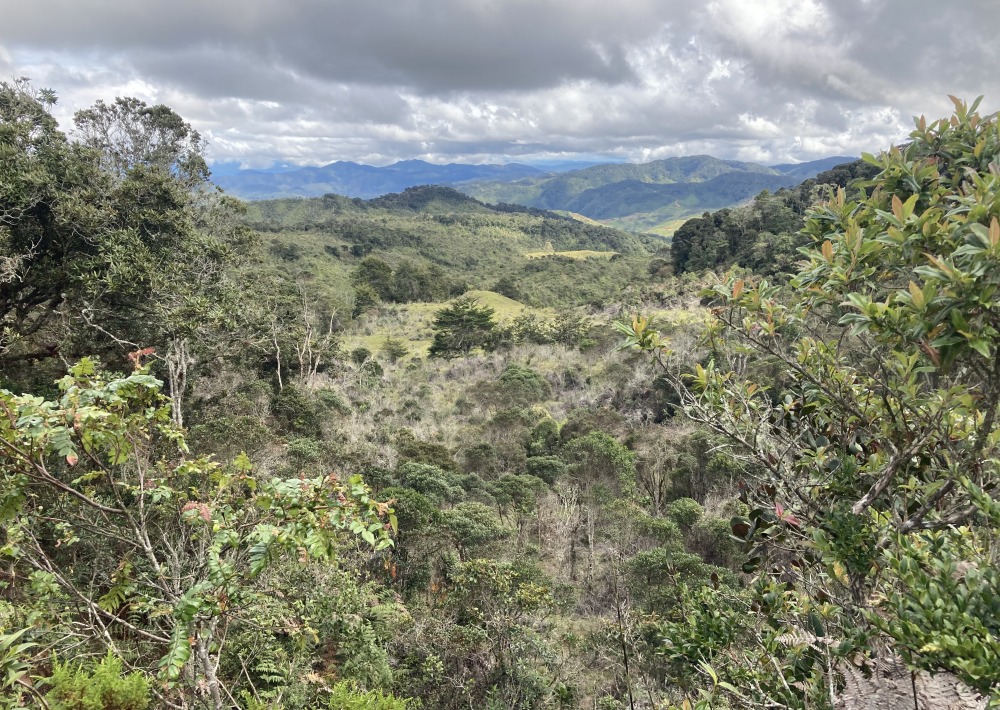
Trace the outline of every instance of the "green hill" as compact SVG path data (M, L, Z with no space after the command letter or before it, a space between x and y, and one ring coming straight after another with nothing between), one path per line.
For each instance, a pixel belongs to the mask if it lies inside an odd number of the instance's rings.
M465 185L460 189L467 194L489 202L509 202L547 209L573 209L566 206L585 192L618 184L666 184L703 182L728 173L754 173L763 175L780 176L778 171L757 164L721 160L710 156L702 155L666 159L639 164L603 164L558 174L524 178L511 182L476 182Z
M534 209L510 205L490 206L447 187L418 187L367 201L331 195L320 198L261 201L248 203L247 224L270 238L269 252L277 264L327 286L341 303L348 304L355 298L350 276L366 258L370 267L386 273L378 285L383 301L442 300L470 288L497 291L533 307L569 306L604 302L627 286L630 271L663 245L661 240ZM601 259L573 258L583 252L604 254ZM527 255L545 252L552 256L534 260ZM610 253L621 255L609 262Z

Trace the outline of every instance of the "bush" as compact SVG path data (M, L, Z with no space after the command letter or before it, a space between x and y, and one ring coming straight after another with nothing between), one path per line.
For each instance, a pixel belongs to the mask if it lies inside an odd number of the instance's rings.
M310 438L295 438L290 441L287 448L287 456L290 464L298 470L308 469L317 464L323 459L323 452L321 442Z
M456 471L457 467L448 449L439 444L417 440L410 430L405 429L400 431L396 442L397 452L401 460L428 464L450 471Z
M52 687L45 697L50 710L146 710L150 704L148 680L138 671L122 677L122 661L110 653L89 672L82 667L56 662L53 668L53 674L46 682Z
M666 515L679 526L684 529L690 529L697 523L704 513L704 508L696 501L690 498L681 498L672 502L667 506Z
M285 432L318 439L321 433L320 419L315 404L304 391L292 386L286 386L273 397L271 407L272 414L279 429Z
M409 700L396 698L390 694L384 694L380 691L364 691L357 689L354 685L347 682L342 682L332 687L328 706L329 710L406 710Z
M453 502L460 499L463 493L458 475L441 469L432 465L410 462L400 465L397 474L405 486L437 501Z
M524 406L532 404L548 399L551 395L551 386L543 377L529 367L511 363L501 374L498 380L504 398L509 401L511 406Z
M316 392L316 400L318 405L328 412L335 412L341 415L347 415L351 413L351 407L340 395L332 390L326 389L321 389Z
M551 418L547 417L538 423L532 431L530 436L529 453L533 456L553 455L558 449L560 445L560 428L558 422Z
M350 354L350 358L355 364L360 366L370 358L372 353L369 349L363 347L359 347L352 350Z
M526 469L529 474L542 480L551 485L559 478L565 474L568 466L563 460L556 456L534 456L528 458L526 462Z
M508 536L509 530L505 528L496 512L480 502L469 501L460 503L450 510L442 511L441 516L444 528L449 531L460 552L460 556L464 561L469 551L498 543Z
M399 339L395 339L387 336L385 340L380 346L379 351L386 356L389 361L394 364L409 353L409 349L403 340Z
M479 442L465 450L463 455L464 461L464 470L467 472L477 472L481 474L496 474L498 470L498 453L495 446L487 442Z
M742 546L733 539L731 521L727 519L712 517L705 517L700 520L690 529L688 537L688 548L702 557L707 563L727 567L734 568L748 557L743 551Z

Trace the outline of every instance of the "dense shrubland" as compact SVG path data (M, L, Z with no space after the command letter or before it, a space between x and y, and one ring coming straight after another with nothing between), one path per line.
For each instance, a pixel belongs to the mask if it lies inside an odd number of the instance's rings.
M989 267L995 248L991 176L956 187L932 172L919 148L881 158L879 182L808 213L807 231L777 249L813 239L819 248L794 283L825 286L806 314L801 293L773 288L744 270L723 283L708 269L769 247L768 229L795 230L817 188L762 196L746 208L755 246L738 245L719 261L684 268L657 242L520 208L493 208L435 187L365 202L337 197L240 205L214 193L200 162L200 140L172 110L125 100L80 114L79 141L68 140L48 115L53 96L17 82L0 85L0 218L2 319L0 417L0 707L101 708L527 708L846 707L890 648L909 669L946 670L983 693L996 683L993 475L994 376ZM927 141L982 173L996 153L995 124L963 116L957 128L929 127ZM672 355L622 352L612 322L637 310L655 312ZM861 254L871 261L901 234L900 266L922 268L919 284L871 265L849 272L859 233L881 245ZM585 249L622 254L616 261L526 257L526 253ZM99 136L124 126L151 140L127 154ZM864 389L885 395L876 421L851 419ZM645 320L625 328L636 345L657 350L660 343ZM949 233L972 235L937 266L920 256L952 243ZM841 332L842 317L853 332L840 361L822 344ZM735 446L753 421L763 459ZM915 441L938 443L925 458L897 456ZM868 285L849 309L832 295ZM891 196L916 175L922 191ZM963 449L960 435L970 431L979 448ZM883 367L890 390L870 382Z

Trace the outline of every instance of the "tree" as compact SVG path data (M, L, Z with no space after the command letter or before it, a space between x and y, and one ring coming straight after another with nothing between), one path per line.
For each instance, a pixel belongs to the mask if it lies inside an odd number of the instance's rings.
M930 123L921 116L907 146L865 158L880 171L872 181L861 183L851 196L843 189L810 211L804 230L813 243L788 293L766 282L731 278L713 289L715 323L707 333L709 360L690 375L674 373L689 415L727 437L754 466L742 487L749 515L733 521L733 532L748 543L747 571L757 571L754 602L773 631L765 631L755 657L775 672L720 691L755 706L773 701L791 707L854 701L883 692L853 664L860 659L917 673L896 678L907 693L931 682L928 671L959 694L971 687L1000 701L1000 577L995 566L1000 530L1000 503L996 501L1000 455L1000 305L995 297L1000 280L1000 122L955 99L955 116ZM627 345L655 351L669 367L669 346L644 319L624 327Z
M239 221L243 205L212 190L197 133L168 107L149 107L136 99L120 99L110 106L102 102L76 115L80 141L69 141L49 113L56 97L49 91L35 91L24 81L0 84L0 294L0 359L12 363L109 351L123 360L126 352L152 346L166 369L177 423L182 423L182 403L190 368L199 358L199 348L221 347L233 339L220 337L237 311L240 292L231 280L236 258L253 240Z
M378 257L368 256L361 261L352 274L351 280L357 290L366 286L373 290L382 301L394 301L395 291L392 268L384 261Z
M77 132L83 144L96 150L100 156L103 171L124 180L135 169L145 167L174 177L188 190L204 186L209 176L208 166L203 157L204 142L200 135L174 111L165 105L148 106L144 101L130 97L119 97L110 105L99 99L93 107L77 112L74 117Z
M429 350L430 357L440 357L451 358L467 355L476 347L488 347L491 336L496 327L495 312L491 307L477 305L476 299L465 296L457 299L444 308L436 312L432 327L435 332L434 338Z
M36 91L23 79L12 83L0 82L0 358L10 361L15 350L21 358L31 357L39 346L30 339L42 330L79 283L97 267L100 257L98 236L111 216L105 195L106 180L98 167L98 154L66 139L49 111L57 99L51 91Z
M388 358L390 362L394 364L404 357L409 353L409 348L402 339L394 338L388 334L385 339L379 346L379 352L383 354Z

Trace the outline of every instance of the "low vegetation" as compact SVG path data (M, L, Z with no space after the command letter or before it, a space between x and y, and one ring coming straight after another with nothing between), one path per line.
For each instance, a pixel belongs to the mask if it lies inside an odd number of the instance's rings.
M127 99L78 114L80 141L70 141L51 118L52 95L19 82L0 88L0 265L0 708L429 709L872 707L980 708L1000 702L997 464L998 318L993 300L1000 241L997 122L958 102L954 120L919 125L908 148L869 158L870 174L846 168L839 192L811 184L681 226L672 251L650 239L529 209L488 206L444 188L422 188L367 201L336 197L241 204L214 192L200 160L200 138L170 109ZM555 252L615 254L614 258L574 258ZM150 139L120 146L122 134Z

